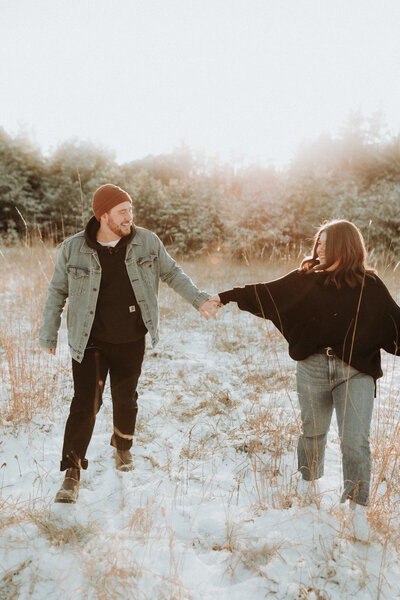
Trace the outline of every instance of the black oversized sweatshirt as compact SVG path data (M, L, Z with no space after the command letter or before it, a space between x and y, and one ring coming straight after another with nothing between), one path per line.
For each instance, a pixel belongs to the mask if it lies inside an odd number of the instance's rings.
M392 354L400 354L400 309L379 277L365 277L364 286L359 285L354 288L345 285L339 290L334 283L324 284L325 276L321 273L307 273L296 269L283 277L270 282L252 284L225 291L219 294L222 303L236 302L239 308L262 318L270 319L281 332L289 344L289 354L296 361L302 360L326 347L331 347L336 355L344 361L363 373L370 374L375 380L382 376L380 353L381 348Z

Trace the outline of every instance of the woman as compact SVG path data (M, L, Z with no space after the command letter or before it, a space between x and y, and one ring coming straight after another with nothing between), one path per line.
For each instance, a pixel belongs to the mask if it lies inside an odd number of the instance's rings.
M353 223L343 220L336 220L323 225L316 233L312 255L304 259L298 269L279 279L266 283L252 284L222 292L213 299L223 305L235 301L239 308L272 321L289 343L289 354L297 363L296 377L302 424L302 432L298 444L298 467L305 482L313 482L323 476L325 447L333 409L335 408L341 442L343 465L344 489L341 502L350 501L354 519L355 535L361 539L367 535L365 508L369 503L369 492L371 469L369 434L375 391L375 382L381 375L380 348L395 355L399 352L400 309L375 271L366 266L366 251L362 234Z

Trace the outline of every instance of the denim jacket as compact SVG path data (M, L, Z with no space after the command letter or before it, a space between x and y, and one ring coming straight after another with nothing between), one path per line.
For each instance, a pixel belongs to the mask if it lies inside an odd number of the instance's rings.
M53 276L50 283L39 332L39 343L42 348L56 348L62 312L68 297L67 325L69 346L72 357L81 363L94 319L101 278L101 268L97 251L89 247L82 231L64 241L58 253ZM152 346L156 345L159 339L159 329L158 294L159 280L163 281L197 309L211 296L198 289L167 252L160 239L153 232L136 226L136 234L127 245L125 260L127 270L137 301L140 306L143 320L152 340Z

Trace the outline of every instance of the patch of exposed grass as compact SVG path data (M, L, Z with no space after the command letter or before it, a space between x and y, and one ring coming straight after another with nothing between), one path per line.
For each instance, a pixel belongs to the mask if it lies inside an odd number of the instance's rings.
M25 570L29 567L32 562L31 560L21 562L18 566L11 569L6 572L1 576L0 583L0 600L18 600L21 596L21 589L23 582L21 579L21 576Z
M68 525L61 523L59 517L46 510L40 511L26 511L26 518L35 524L42 535L44 535L52 546L71 545L81 546L87 543L97 532L97 528L94 522L84 526L78 523Z

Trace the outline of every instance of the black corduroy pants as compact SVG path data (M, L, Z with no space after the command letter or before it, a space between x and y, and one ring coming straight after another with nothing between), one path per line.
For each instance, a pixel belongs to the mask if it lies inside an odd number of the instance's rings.
M138 408L137 403L138 394L136 390L141 371L145 348L145 337L135 341L121 344L114 344L98 341L89 341L81 363L72 359L72 369L74 385L74 395L65 429L64 440L60 469L63 471L71 467L87 469L88 463L86 456L86 452L91 439L97 414L102 404L102 396L105 383L108 373L110 377L110 384L113 407L113 433L111 439L111 445L120 450L128 450L132 445Z

